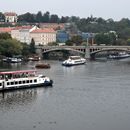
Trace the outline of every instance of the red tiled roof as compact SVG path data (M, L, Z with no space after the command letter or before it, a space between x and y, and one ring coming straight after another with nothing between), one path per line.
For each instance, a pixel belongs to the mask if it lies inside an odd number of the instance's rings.
M31 26L18 26L14 28L13 29L13 30L17 30L26 29L31 29L33 27Z
M31 33L54 33L55 32L54 29L50 28L46 28L42 29L37 29L32 31Z
M7 16L16 16L17 14L13 12L5 12L4 15Z
M7 27L3 27L1 28L0 29L0 33L7 33L5 32L10 33L13 28Z

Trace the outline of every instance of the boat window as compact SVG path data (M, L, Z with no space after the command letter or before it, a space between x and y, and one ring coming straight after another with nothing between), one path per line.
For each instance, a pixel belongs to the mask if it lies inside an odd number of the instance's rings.
M29 83L29 80L27 80L27 83Z
M14 85L14 82L11 82L11 85Z
M23 81L23 84L27 83L25 82L27 81Z
M9 83L11 82L7 82L7 85L11 85Z
M36 78L34 81L35 82L37 82Z
M32 83L32 80L30 80L30 83Z
M22 84L22 81L19 81L19 84Z
M15 80L15 84L18 84L17 80L16 82Z
M0 86L2 86L2 83L0 83Z

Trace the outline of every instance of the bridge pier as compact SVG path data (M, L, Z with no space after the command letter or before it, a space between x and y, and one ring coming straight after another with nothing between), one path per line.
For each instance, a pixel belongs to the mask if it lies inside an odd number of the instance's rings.
M38 54L40 58L43 58L42 52L42 48L36 48L36 54Z
M90 47L88 45L85 49L85 57L86 59L90 59Z

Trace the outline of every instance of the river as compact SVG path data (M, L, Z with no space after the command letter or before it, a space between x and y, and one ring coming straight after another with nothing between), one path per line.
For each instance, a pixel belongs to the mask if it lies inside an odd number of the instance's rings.
M89 61L84 65L69 67L63 67L60 61L46 61L51 64L51 69L37 69L38 73L42 73L49 77L53 79L54 83L53 87L45 88L37 88L20 90L9 92L4 93L0 93L0 130L130 130L130 60L126 61L107 61ZM0 71L11 70L30 69L34 69L36 62L27 62L29 63L15 64L9 65L1 62Z

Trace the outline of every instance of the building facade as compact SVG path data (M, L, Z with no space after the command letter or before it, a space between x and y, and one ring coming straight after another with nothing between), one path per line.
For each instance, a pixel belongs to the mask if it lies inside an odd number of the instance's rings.
M56 31L53 30L55 29L49 28L45 28L43 29L37 29L30 32L30 34L31 40L33 38L35 42L35 45L48 45L48 43L56 42Z
M65 31L60 30L58 31L57 32L56 37L56 41L59 43L65 43L68 39L69 41L69 34Z
M31 41L30 32L38 28L36 27L38 26L21 26L19 27L15 27L15 28L11 30L11 34L12 38L16 39L21 42L25 43L30 44Z
M5 22L6 22L9 23L7 22L12 23L16 23L18 19L17 14L13 12L5 12L4 14L5 18Z

